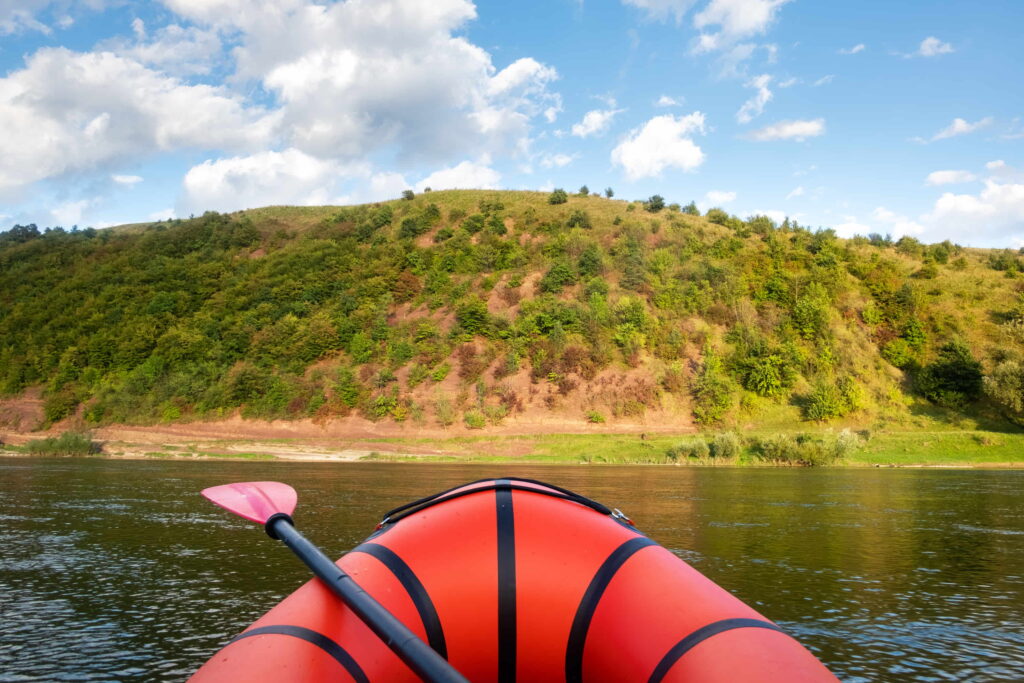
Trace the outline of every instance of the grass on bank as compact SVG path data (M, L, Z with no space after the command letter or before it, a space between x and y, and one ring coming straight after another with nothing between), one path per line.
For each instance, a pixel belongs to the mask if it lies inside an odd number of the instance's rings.
M21 450L31 455L42 456L83 456L96 455L102 453L102 445L98 442L93 441L90 434L86 432L76 432L68 431L59 436L33 440L26 443Z
M364 457L363 461L486 462L512 462L566 464L664 464L695 465L749 465L927 466L1024 465L1024 434L969 430L864 431L825 432L759 432L689 435L648 435L566 434L502 437L459 437L448 439L379 439L376 443L434 451L440 455L405 456L376 452ZM737 442L734 447L721 443L724 434L732 434Z

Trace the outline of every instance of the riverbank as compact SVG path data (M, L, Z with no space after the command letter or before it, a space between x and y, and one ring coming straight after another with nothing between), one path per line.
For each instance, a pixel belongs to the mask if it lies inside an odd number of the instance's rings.
M129 430L95 430L93 437L103 448L95 457L130 459L192 459L274 460L316 462L353 462L366 461L569 464L655 464L689 466L755 466L800 464L797 457L791 461L766 459L761 443L768 439L780 439L789 444L808 442L839 450L832 466L873 467L1024 468L1024 434L956 429L859 431L845 430L756 431L736 432L736 451L715 453L716 434L626 433L573 433L428 437L328 437L260 438L259 433L247 438L240 434L229 438L204 438L158 427L142 427ZM39 437L38 433L6 435L4 455L26 454L28 442Z

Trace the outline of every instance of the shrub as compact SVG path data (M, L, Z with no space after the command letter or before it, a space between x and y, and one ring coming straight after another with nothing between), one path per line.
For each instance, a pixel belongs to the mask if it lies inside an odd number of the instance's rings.
M568 196L564 189L558 188L551 192L548 198L548 203L552 205L565 204L568 200Z
M412 189L407 189L402 192L402 198L409 201L414 200L415 195Z
M26 444L25 451L33 455L70 456L76 456L97 454L102 451L101 444L92 441L90 433L66 431L56 438L52 437L30 441Z
M431 372L430 377L434 382L440 382L444 380L450 371L451 367L449 363L445 362L438 366Z
M706 460L710 455L710 449L707 443L704 439L697 439L695 440L683 442L667 449L666 456L669 460L674 461L690 458L701 460Z
M606 188L604 192L606 197L610 199L610 198L614 197L614 193L613 188L609 187L607 188Z
M837 438L824 438L803 434L795 436L781 434L760 439L756 442L753 451L756 458L769 463L808 466L818 466L832 464L841 459L855 448L859 440L857 436L848 430L844 430Z
M695 419L699 424L708 425L718 422L732 406L733 398L733 386L721 366L721 361L712 353L706 350L704 360L694 380L691 390L694 401L693 411Z
M487 423L486 417L478 412L472 411L466 413L464 416L464 421L467 427L471 429L483 429Z
M602 424L606 422L604 415L598 411L594 410L588 410L585 415L587 422L591 424Z
M578 192L579 196L587 197L590 193L589 189L586 185L582 185L584 186L581 186Z
M730 459L738 457L742 449L740 438L733 432L723 432L715 435L710 445L710 456L717 459Z
M590 229L592 226L589 216L585 211L578 209L573 211L566 223L569 228L578 227L586 229Z
M889 363L898 368L908 368L914 361L917 356L906 339L898 338L891 341L882 347L881 354Z
M442 426L449 426L455 422L455 412L449 400L445 399L438 399L435 403L435 415L439 424Z
M694 201L691 201L690 203L682 207L681 212L690 215L695 216L699 216L700 212Z

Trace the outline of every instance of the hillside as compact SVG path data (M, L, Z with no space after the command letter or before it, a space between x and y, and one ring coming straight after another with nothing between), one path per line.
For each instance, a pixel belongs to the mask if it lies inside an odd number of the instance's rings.
M923 415L955 423L1009 426L1024 410L1024 312L1020 254L874 237L849 239L760 216L742 220L715 208L702 217L694 208L573 195L554 205L546 192L443 191L372 205L349 207L274 207L138 226L70 232L19 226L0 236L0 390L7 397L42 395L45 427L64 419L99 425L247 418L311 418L324 425L360 416L373 421L486 429L505 422L568 431L629 425L682 431L702 426L772 427L810 421L866 426L909 423Z

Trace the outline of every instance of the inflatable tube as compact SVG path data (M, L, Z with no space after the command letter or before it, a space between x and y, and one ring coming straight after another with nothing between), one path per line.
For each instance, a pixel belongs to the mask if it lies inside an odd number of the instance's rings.
M565 489L531 480L512 478L475 482L405 505L389 513L369 538L338 561L340 567L472 682L551 681L617 683L635 681L782 682L837 680L808 650L778 627L637 530L623 515ZM191 679L196 683L235 681L416 681L411 671L350 611L315 579L289 596L211 658Z

